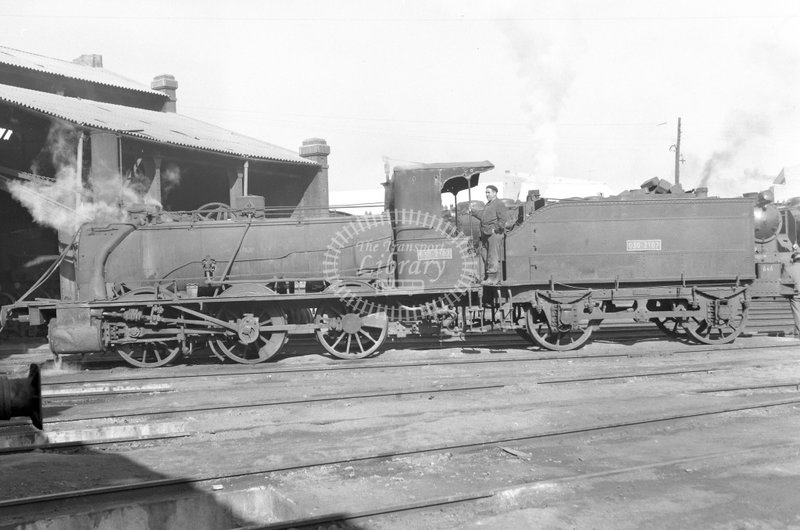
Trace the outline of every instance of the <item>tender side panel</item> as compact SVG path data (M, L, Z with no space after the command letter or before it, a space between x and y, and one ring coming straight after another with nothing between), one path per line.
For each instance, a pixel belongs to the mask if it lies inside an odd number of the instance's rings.
M620 282L657 282L694 281L749 279L754 277L754 259L752 201L748 199L699 199L694 198L638 201L581 201L557 203L536 211L516 230L507 236L507 278L511 283L530 284L546 284L550 282L573 284Z

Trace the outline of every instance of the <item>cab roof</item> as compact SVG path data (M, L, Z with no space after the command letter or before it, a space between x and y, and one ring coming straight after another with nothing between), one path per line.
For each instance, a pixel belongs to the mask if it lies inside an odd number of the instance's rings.
M413 164L398 166L394 167L394 178L408 178L412 176L428 175L432 178L438 177L441 183L441 194L446 192L456 194L461 191L474 187L478 184L480 174L494 169L494 164L485 160L478 162L459 162L447 163Z

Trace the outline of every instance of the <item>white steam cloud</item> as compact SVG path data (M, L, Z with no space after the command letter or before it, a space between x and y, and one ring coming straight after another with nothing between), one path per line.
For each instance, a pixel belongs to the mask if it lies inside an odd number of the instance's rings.
M165 169L161 173L161 184L164 195L167 196L175 188L180 185L181 179L181 171L179 166L173 162L166 163Z
M555 174L558 161L556 152L558 136L556 124L576 74L572 67L584 46L571 26L559 26L561 31L556 32L555 28L535 27L526 26L523 22L512 21L505 24L503 30L510 43L524 91L522 105L533 137L534 173L545 174Z
M86 188L78 177L76 159L76 140L78 131L66 122L55 121L52 125L42 155L49 157L55 170L55 182L43 180L14 181L9 184L11 195L28 209L34 219L38 224L70 233L75 232L85 222L109 223L127 221L128 214L124 206L135 203L148 202L129 182L117 173L99 176L94 174ZM33 162L31 172L37 176L40 171L40 162Z

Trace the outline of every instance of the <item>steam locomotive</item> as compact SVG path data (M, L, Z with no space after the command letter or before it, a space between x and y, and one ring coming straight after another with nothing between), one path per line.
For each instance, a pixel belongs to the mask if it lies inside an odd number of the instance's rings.
M668 334L681 331L698 343L719 344L733 341L744 329L753 296L785 296L792 287L783 272L792 244L768 193L738 198L709 198L703 189L687 191L657 179L616 197L547 201L532 192L524 202L509 204L500 284L484 286L476 222L467 209L476 201L457 201L459 193L470 191L493 165L487 161L397 167L385 184L385 210L383 214L358 216L269 211L260 197L244 197L232 208L217 204L191 212L164 212L149 206L132 211L126 223L84 225L55 265L75 272L60 300L23 301L1 308L0 320L49 326L50 350L59 355L114 351L134 367L158 367L206 346L218 357L242 363L261 363L279 353L292 335L314 334L329 355L345 359L363 358L378 353L389 335L484 329L486 325L519 331L543 349L568 350L581 347L604 321L654 322ZM452 194L456 210L442 213L442 194Z

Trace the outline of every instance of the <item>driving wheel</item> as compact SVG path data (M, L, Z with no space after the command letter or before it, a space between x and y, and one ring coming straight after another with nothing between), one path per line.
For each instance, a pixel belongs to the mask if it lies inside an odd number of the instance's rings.
M366 314L362 314L355 312L343 304L335 303L329 303L318 308L314 322L321 327L315 331L317 338L326 351L337 358L346 359L360 359L373 354L384 344L388 331L388 318L385 312L374 312Z
M268 331L271 326L285 326L287 321L285 312L275 302L252 300L224 303L215 317L234 325L236 330L226 329L221 338L210 341L211 348L217 355L221 354L236 362L244 364L254 364L263 362L275 356L286 343L288 336L287 331ZM221 298L232 297L259 296L275 294L272 290L264 286L254 284L248 285L243 284L234 286L222 293Z
M171 338L145 339L134 342L117 344L116 349L117 353L130 365L142 368L153 368L163 366L169 363L177 357L181 350L177 337ZM129 300L133 301L152 300L156 298L156 293L154 289L146 288L140 288L119 297L118 301Z

